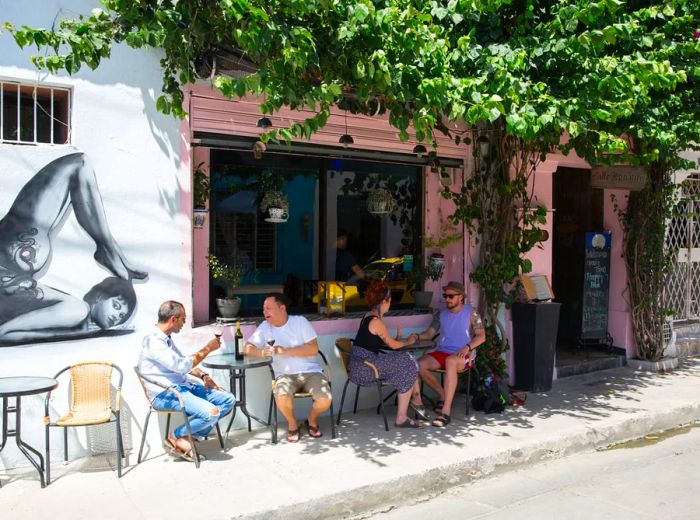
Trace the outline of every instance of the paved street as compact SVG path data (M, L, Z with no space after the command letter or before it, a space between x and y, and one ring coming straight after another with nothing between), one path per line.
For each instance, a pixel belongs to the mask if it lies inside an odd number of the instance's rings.
M700 424L693 427L683 428L657 436L651 435L645 440L624 444L613 449L584 453L502 474L451 490L426 502L405 506L372 516L374 520L441 518L496 518L500 520L530 518L604 519L613 518L617 520L646 518L687 519L700 517L700 481L697 477L700 458Z
M306 434L300 442L271 444L268 429L233 431L223 453L214 438L200 445L209 458L200 468L164 454L159 443L148 443L142 463L135 463L141 434L138 422L123 421L127 458L122 479L115 478L114 454L77 458L63 466L60 442L55 453L51 485L42 490L34 468L27 466L0 471L0 518L44 519L66 508L66 497L90 499L73 501L70 519L93 519L98 511L102 520L166 518L170 519L321 520L356 518L404 504L407 496L414 500L446 493L426 504L400 512L401 518L489 516L497 520L522 517L551 518L563 510L572 518L653 518L658 517L697 518L695 504L700 505L697 465L700 427L646 448L590 453L594 449L700 420L700 362L694 358L669 374L651 374L623 368L556 380L550 392L529 394L525 406L510 407L501 414L456 413L449 427L408 430L392 428L387 433L374 409L345 413L336 439L331 439L328 419L323 417L324 439L311 439ZM397 513L376 516L378 520L398 518ZM464 409L464 397L460 396L455 410ZM17 450L10 441L4 450ZM40 437L34 443L43 449ZM168 497L161 499L166 485Z

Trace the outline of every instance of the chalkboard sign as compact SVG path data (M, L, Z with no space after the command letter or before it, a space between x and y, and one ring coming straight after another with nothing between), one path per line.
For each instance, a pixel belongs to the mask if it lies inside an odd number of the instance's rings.
M584 274L583 285L582 312L582 322L581 339L601 339L606 338L608 331L608 307L611 237L611 232L587 232L585 238Z

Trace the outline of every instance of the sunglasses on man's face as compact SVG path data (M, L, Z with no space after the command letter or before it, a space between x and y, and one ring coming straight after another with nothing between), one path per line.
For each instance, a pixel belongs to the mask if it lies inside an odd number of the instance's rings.
M449 299L459 296L461 296L457 293L453 293L451 294L447 293L443 293L442 296L445 299Z

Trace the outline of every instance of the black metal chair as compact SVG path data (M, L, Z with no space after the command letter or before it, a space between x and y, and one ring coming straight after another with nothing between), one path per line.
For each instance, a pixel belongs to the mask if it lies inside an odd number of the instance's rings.
M50 484L51 479L50 468L50 427L64 427L64 461L68 462L68 437L67 432L69 427L96 425L112 422L116 422L117 471L118 477L121 477L122 461L124 457L123 443L120 426L120 407L123 373L117 365L105 362L82 362L67 367L61 370L53 378L58 379L64 372L70 371L71 390L69 411L52 422L49 410L49 403L51 396L51 390L47 394L45 400L45 414L44 418L45 430L46 485ZM114 370L118 375L114 395L112 391L112 378Z
M144 448L147 430L151 413L154 412L167 414L164 440L164 444L167 443L167 436L170 429L170 421L172 414L182 414L183 419L189 436L192 440L191 444L194 462L198 469L200 465L200 457L192 433L188 417L180 393L173 387L168 387L160 383L143 376L138 369L138 367L133 367L149 403L149 410L146 417L142 433L142 438L137 459L137 463L141 462L143 448ZM158 386L164 390L168 390L177 396L181 410L166 409L155 407L146 390L145 382ZM221 448L224 449L224 442L218 421L216 427L217 434Z
M337 417L336 425L340 425L341 417L346 393L348 386L351 381L349 375L349 365L352 347L352 340L349 338L338 338L335 343L336 347L340 354L342 363L345 370L347 379L343 389L339 411ZM388 421L386 415L384 407L384 401L382 393L382 388L390 384L381 380L378 368L372 363L366 360L362 362L374 372L375 380L370 386L376 386L378 394L378 408L382 415L386 432L389 431ZM362 385L356 385L356 390L353 411L356 414L359 395L359 390Z
M274 418L274 434L273 443L277 442L278 435L277 430L278 425L277 416L276 404L274 400L274 391L272 392L270 399L270 403L268 413L268 423L269 425ZM332 389L332 371L325 355L319 350L318 354L321 358L324 364L324 371L329 383L329 387ZM332 433L332 438L336 439L336 433L334 417L334 412L333 401L331 398L330 413ZM313 397L311 393L307 392L297 392L293 395L294 399L309 398ZM272 381L273 391L274 387L275 381Z
M476 371L476 355L463 370L458 370L457 375L458 375L458 379L466 375L467 380L466 393L466 409L465 413L468 417L470 413L470 402L471 380L471 375L472 371ZM443 369L438 369L431 372L440 373L440 382L444 387L444 374L447 372ZM424 382L421 380L421 393L423 393Z

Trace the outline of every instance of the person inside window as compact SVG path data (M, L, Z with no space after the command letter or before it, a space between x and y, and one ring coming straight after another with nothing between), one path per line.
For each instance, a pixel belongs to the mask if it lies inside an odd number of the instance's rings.
M353 254L347 250L348 242L348 232L340 228L337 235L336 246L335 280L347 282L364 278L364 273L362 269L358 264Z

